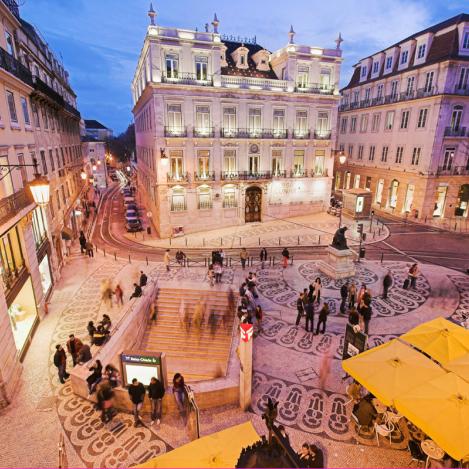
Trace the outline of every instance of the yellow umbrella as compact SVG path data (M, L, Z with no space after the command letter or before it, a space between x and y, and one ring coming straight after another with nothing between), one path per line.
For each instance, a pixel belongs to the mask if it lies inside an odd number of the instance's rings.
M445 364L445 368L453 372L468 382L469 382L469 353L460 357Z
M405 334L401 336L401 338L429 355L443 365L468 353L469 353L469 331L462 327L439 316L438 318L422 324L412 329Z
M253 444L260 439L251 422L247 422L207 436L203 437L155 458L151 459L145 463L135 467L157 468L234 468L240 455L242 448Z
M366 351L342 362L343 369L359 382L382 402L386 405L392 405L395 398L420 385L424 382L445 374L443 369L416 350L395 339Z
M458 461L469 455L469 384L453 373L448 373L424 384L396 398L395 403L396 409L434 440L441 448Z

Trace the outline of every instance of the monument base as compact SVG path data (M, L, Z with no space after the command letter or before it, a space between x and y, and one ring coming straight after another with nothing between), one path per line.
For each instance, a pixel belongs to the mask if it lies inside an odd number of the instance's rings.
M355 266L353 262L355 254L350 249L340 250L330 246L326 247L327 257L327 261L319 261L319 270L331 278L336 280L355 276Z

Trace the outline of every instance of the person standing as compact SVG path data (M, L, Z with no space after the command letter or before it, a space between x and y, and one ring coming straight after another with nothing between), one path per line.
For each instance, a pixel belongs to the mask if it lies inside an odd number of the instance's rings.
M314 312L315 314L314 306L314 302L312 301L308 301L305 305L304 303L304 308L306 316L306 320L305 327L306 332L313 332L314 330Z
M218 254L219 256L218 255L220 262L221 266L223 267L225 259L225 254L223 250L224 249L220 249Z
M261 306L259 305L257 305L255 311L255 317L257 322L258 332L259 333L263 331L262 325L263 317L263 311Z
M86 251L86 252L90 258L93 258L94 256L94 248L93 244L89 241L87 241L85 245Z
M85 235L83 231L80 231L79 239L80 247L81 254L86 253L86 239Z
M181 413L185 413L185 385L183 376L179 373L176 373L173 378L173 392L176 403L178 408Z
M349 288L349 308L351 308L355 306L356 296L356 286L354 282L352 281Z
M166 272L167 270L169 273L170 267L170 251L168 248L165 252L163 259L163 262L166 268Z
M53 361L58 370L58 375L60 383L63 384L66 382L64 381L70 377L66 370L66 355L65 351L61 345L57 343Z
M90 396L95 390L97 385L101 382L102 378L102 371L103 369L102 364L100 360L96 360L95 364L88 369L92 372L87 378L87 382Z
M285 268L288 266L289 256L289 252L287 248L285 247L282 251L282 255L283 259L282 264L283 262L283 268Z
M415 289L416 287L417 278L419 274L419 271L417 263L413 264L409 270L408 275L410 282L410 288Z
M214 266L215 282L216 284L221 283L221 280L223 272L222 266L220 263L216 263Z
M322 285L320 277L317 277L314 283L314 296L318 305L320 302L320 300Z
M248 257L248 254L246 248L242 248L240 254L240 258L242 269L244 270L246 265L246 261Z
M132 384L129 386L128 391L132 404L134 417L134 426L137 427L143 424L140 419L139 413L142 408L146 391L144 385L135 378L132 379Z
M390 270L388 270L384 278L383 279L383 299L387 299L388 293L389 288L392 286L392 278Z
M358 325L360 320L359 315L355 307L354 306L350 308L348 318L348 322L353 326Z
M366 304L364 300L362 298L359 309L359 313L364 324L364 333L367 334L369 333L369 324L371 319L372 313L371 306Z
M151 404L151 426L156 422L158 426L160 423L162 412L162 400L165 393L164 387L160 381L155 377L152 377L150 383L148 387L148 394Z
M142 271L140 271L140 279L139 281L140 287L143 287L147 285L147 283L148 279L146 274Z
M116 304L124 305L123 304L123 291L120 285L121 284L117 284L115 288L114 293L116 300Z
M341 297L340 311L343 315L345 312L346 306L346 302L348 297L349 285L347 280L341 287L340 291Z
M302 317L304 313L304 293L300 293L299 297L297 300L297 316L295 325L298 326Z
M68 340L66 344L68 352L70 353L72 357L73 365L74 367L78 362L78 357L81 347L82 349L83 344L80 339L76 338L75 338L74 334L70 334Z
M210 264L208 268L207 276L210 286L212 287L214 284L215 273L214 272L214 265L212 264Z
M261 268L264 269L265 262L267 261L267 251L265 247L263 247L260 252L260 254Z
M94 335L96 332L96 328L93 321L89 321L87 326L87 330L90 338L90 343L93 344L93 339Z
M81 364L85 363L91 360L92 358L91 350L89 345L85 344L83 344L78 355L77 360L78 363Z
M318 323L317 324L316 330L316 334L317 336L320 332L324 334L326 330L326 326L327 318L329 314L329 307L327 303L324 303L322 308L319 313ZM321 331L319 330L322 329Z

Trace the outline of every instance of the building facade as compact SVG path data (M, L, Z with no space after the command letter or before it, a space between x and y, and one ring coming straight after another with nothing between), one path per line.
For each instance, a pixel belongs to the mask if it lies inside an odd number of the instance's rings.
M99 190L103 190L107 188L108 184L108 179L107 166L108 162L107 145L105 141L101 141L90 137L82 137L82 151L85 175L86 174L88 178L91 178L91 184Z
M401 217L412 217L421 219L467 217L469 200L469 15L462 14L413 35L369 57L364 58L357 64L350 82L341 92L341 103L339 107L338 146L347 156L345 164L335 163L335 189L364 188L372 192L373 209Z
M20 17L18 6L14 0L0 0L0 273L0 405L5 404L12 393L21 370L21 363L37 325L47 310L46 302L58 277L66 248L65 238L73 236L74 205L83 185L79 176L82 164L78 123L80 116L76 108L75 96L69 85L66 72L30 24ZM38 170L50 180L51 201L47 207L36 207L27 184L34 178L33 160L38 161Z
M218 31L219 22L216 16L212 24L213 30L202 32L157 26L154 21L155 13L150 10L151 19L132 84L137 154L138 180L147 208L151 211L155 228L161 237L228 226L305 214L322 210L330 195L333 164L331 144L335 138L335 123L337 118L338 86L341 60L340 39L335 50L295 44L293 28L289 34L289 43L273 54L252 40L222 36Z
M103 125L103 124L96 120L88 119L84 119L84 133L86 137L93 138L101 141L105 141L113 137L113 131Z

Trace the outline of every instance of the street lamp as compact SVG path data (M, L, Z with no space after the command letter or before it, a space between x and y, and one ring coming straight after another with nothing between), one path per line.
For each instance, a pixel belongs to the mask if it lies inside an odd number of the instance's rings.
M339 154L339 162L342 166L345 163L347 158L343 151L342 150Z
M86 180L87 178L87 173L86 175L85 171L81 171L80 175L82 180Z
M166 166L168 163L168 158L165 152L165 149L161 147L160 150L160 158L162 165Z
M97 166L95 165L93 165L92 168L93 171L96 171L97 170Z

